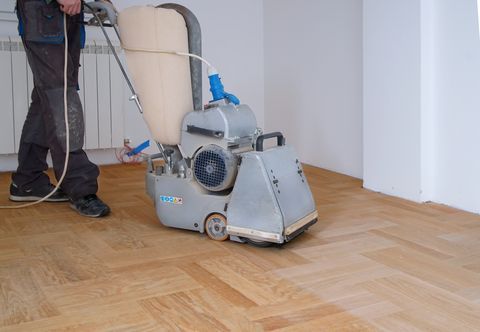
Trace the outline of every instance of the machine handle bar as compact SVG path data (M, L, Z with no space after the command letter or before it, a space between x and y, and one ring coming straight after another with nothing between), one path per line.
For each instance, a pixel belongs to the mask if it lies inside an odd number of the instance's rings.
M121 43L121 39L117 24L117 14L115 9L111 3L107 2L95 2L97 1L88 3L83 2L83 5L87 13L92 14L95 18L97 23L101 29L105 37L109 47L125 79L128 86L133 94L130 100L133 100L141 113L144 113L135 89L132 84L126 71L117 53L105 28L106 25L104 21L99 15L99 13L102 14L108 18L112 27L113 27L118 38Z
M277 138L277 146L281 146L285 145L285 139L282 133L280 132L271 132L273 133L269 133L258 136L257 140L256 141L255 150L260 152L265 150L264 149L263 144L265 139L276 138Z

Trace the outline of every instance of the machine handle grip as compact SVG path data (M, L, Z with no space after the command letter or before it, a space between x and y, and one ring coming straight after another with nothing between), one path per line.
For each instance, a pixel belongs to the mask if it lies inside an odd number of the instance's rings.
M255 150L258 151L264 151L263 144L265 139L276 138L277 138L277 146L281 146L285 145L285 139L282 133L280 132L271 132L273 133L269 133L258 136L257 140L256 141Z
M111 2L107 1L102 1L96 0L86 3L88 2L83 1L84 11L88 14L96 14L103 22L96 22L96 24L103 24L104 20L108 19L112 25L117 25L117 16L118 12Z

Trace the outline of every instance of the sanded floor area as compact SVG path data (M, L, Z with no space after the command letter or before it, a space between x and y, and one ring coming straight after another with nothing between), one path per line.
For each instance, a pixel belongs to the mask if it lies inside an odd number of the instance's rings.
M420 205L370 192L361 188L361 181L308 166L305 170L318 206L320 220L310 231L282 248L260 248L229 242L216 243L202 234L165 228L158 223L151 200L144 193L144 166L119 165L102 168L100 196L111 205L113 212L107 219L95 220L80 217L64 203L43 205L23 210L0 211L0 331L7 331L248 331L276 330L307 331L480 331L480 216L436 205ZM0 204L7 203L9 174L0 174Z

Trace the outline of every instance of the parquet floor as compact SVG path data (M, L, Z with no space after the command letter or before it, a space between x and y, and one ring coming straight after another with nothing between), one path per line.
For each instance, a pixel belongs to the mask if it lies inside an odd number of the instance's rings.
M152 203L144 193L144 166L118 166L102 167L100 196L113 207L113 214L102 221L79 217L65 204L47 204L25 210L0 211L0 331L193 331L277 331L480 331L480 216L436 205L420 205L363 190L359 180L307 166L306 171L318 206L320 221L307 233L282 248L263 249L229 242L217 243L200 234L165 228L158 223ZM0 174L0 204L7 204L8 174Z

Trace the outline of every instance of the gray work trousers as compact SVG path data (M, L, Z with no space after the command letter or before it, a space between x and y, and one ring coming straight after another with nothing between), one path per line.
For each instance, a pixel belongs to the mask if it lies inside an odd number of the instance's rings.
M66 151L66 130L64 116L64 37L68 39L69 44L67 77L68 81L68 108L70 135L69 163L66 175L61 187L73 200L96 193L98 189L97 179L99 175L99 168L90 161L82 148L84 141L84 129L83 110L77 90L80 53L80 39L82 15L67 17L68 32L66 37L63 31L63 14L55 0L49 6L42 0L17 0L17 8L20 24L20 30L28 61L33 74L34 88L32 92L30 107L23 127L18 154L18 169L12 176L12 180L18 187L28 189L48 184L50 180L45 172L48 168L45 157L50 150L55 175L58 181L63 171Z

